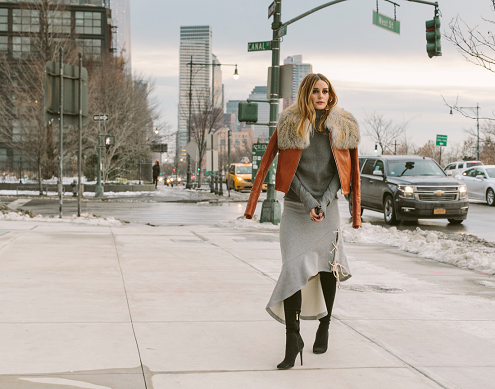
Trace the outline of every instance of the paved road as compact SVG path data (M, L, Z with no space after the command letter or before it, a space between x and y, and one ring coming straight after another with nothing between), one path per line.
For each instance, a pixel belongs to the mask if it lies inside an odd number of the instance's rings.
M178 190L163 189L157 193L138 196L130 196L120 197L111 201L85 201L82 205L82 211L105 217L112 216L119 219L138 223L165 226L177 225L214 224L227 220L232 220L243 215L249 193L233 194L239 202L211 203L205 202L201 204L174 201L189 201L182 188ZM435 230L447 233L468 233L493 242L495 238L495 207L490 207L482 203L470 203L470 207L468 217L463 224L454 226L448 224L447 220L421 220L417 222L404 222L397 227L401 230L419 228L426 230ZM15 201L18 208L29 209L38 214L53 216L58 214L58 202L56 198L48 199L33 199L27 202L23 200L20 208L19 199L11 198L2 198L1 201L7 204ZM387 227L381 213L365 210L363 216L363 221ZM75 214L77 210L76 202L70 198L64 202L64 215L70 215ZM350 220L347 201L340 197L339 204L342 220ZM283 193L277 193L277 198L283 206ZM258 203L257 214L260 215L261 203Z

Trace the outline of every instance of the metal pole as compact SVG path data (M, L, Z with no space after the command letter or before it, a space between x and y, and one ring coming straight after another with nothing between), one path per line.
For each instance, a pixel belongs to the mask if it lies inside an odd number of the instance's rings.
M276 8L272 25L273 35L272 46L272 68L270 94L270 109L269 136L271 137L275 131L278 117L278 110L279 100L278 96L279 82L280 52L280 39L278 36L278 30L281 25L281 0L275 0ZM276 199L274 185L271 180L274 175L273 166L271 166L268 172L269 182L270 182L267 186L267 197L262 206L260 222L270 222L275 225L280 223L281 215L281 208L280 204Z
M191 54L191 60L189 64L190 66L190 74L189 97L189 108L188 129L188 144L191 140L191 128L192 106L192 71L193 61L193 57ZM191 163L190 156L187 152L186 155L187 162L186 183L186 189L191 189L192 187L191 178L192 174L191 169Z
M480 152L479 145L479 103L477 103L476 111L477 113L477 138L476 155L476 160L479 161L479 150Z
M59 46L59 55L60 53L59 62L60 81L59 94L60 101L59 114L59 177L58 189L59 199L59 218L62 218L63 214L63 184L62 180L63 172L63 120L64 112L63 114L64 104L64 90L63 86L64 82L63 71L63 48Z
M83 96L82 85L82 54L80 51L78 55L79 59L79 108L78 106L79 112L79 120L78 143L78 191L77 210L77 214L79 218L81 215L81 199L82 195L81 190L82 152L82 100Z
M98 124L97 143L97 184L95 190L95 197L102 197L103 195L103 188L101 184L101 147L100 143L101 125L101 121L102 120L98 120ZM99 114L100 118L101 119L102 114Z
M230 163L231 153L231 135L232 131L230 128L228 131L228 148L227 167L227 174L230 170ZM228 184L227 185L228 196L230 197L230 190Z

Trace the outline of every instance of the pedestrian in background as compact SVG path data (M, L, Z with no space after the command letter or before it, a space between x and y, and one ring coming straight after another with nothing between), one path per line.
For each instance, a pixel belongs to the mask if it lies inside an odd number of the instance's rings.
M282 370L293 367L298 354L302 357L304 343L300 333L300 319L320 321L312 351L319 354L326 352L328 347L329 327L337 285L351 277L340 228L340 218L337 201L337 192L340 188L345 196L351 193L353 228L361 227L360 208L360 179L357 147L360 141L359 127L354 117L349 113L337 107L337 96L329 80L323 74L311 73L304 78L298 90L297 102L282 112L277 128L271 138L259 167L245 212L245 217L251 219L255 210L262 184L275 156L279 153L276 176L275 189L285 193L284 206L280 228L280 242L282 258L282 270L266 309L272 317L286 326L286 345L285 358L277 367Z
M155 164L154 164L152 169L153 177L153 183L155 186L157 189L158 177L160 174L160 167L158 159L156 159Z

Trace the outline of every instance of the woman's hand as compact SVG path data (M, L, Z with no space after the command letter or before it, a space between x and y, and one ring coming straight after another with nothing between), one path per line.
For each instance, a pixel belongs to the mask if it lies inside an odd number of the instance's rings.
M316 214L315 209L311 209L310 214L311 220L318 223L322 221L323 221L324 217L323 213ZM321 209L321 206L318 206L319 209Z

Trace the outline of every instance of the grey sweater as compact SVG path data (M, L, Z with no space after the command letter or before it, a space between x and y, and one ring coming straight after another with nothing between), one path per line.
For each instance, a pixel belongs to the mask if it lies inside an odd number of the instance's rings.
M327 207L336 196L337 192L340 188L340 181L329 138L329 133L327 129L320 133L317 128L322 112L321 110L316 110L316 119L310 135L310 145L302 151L300 160L289 190L285 197L286 200L291 201L302 202L307 212L319 205L322 207L322 211L325 215Z

